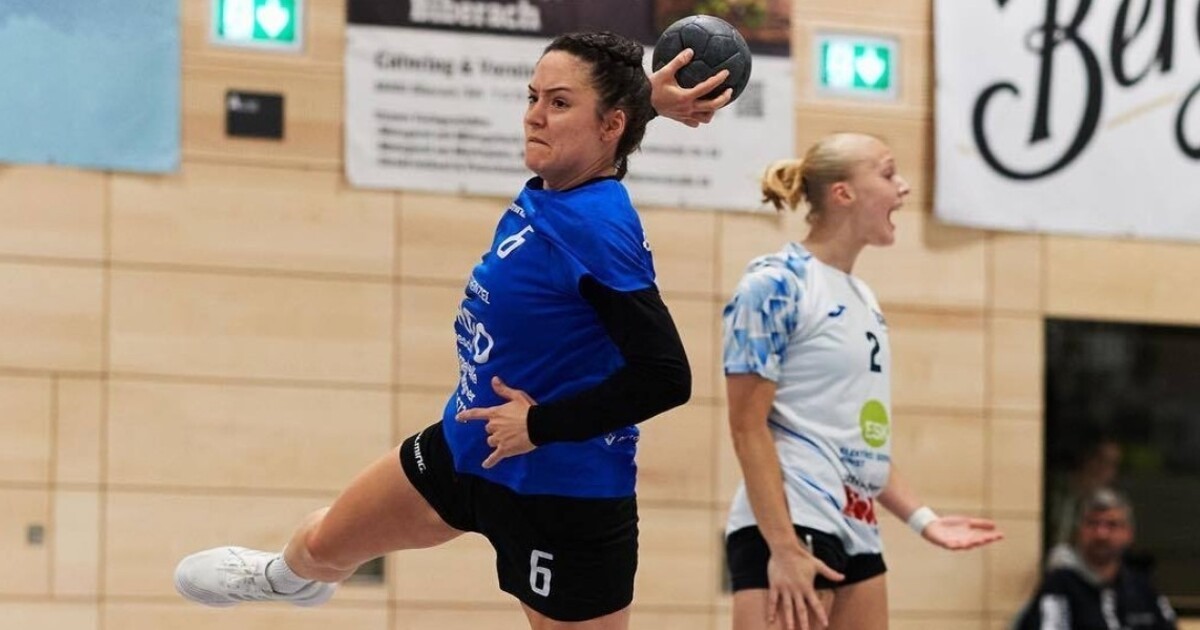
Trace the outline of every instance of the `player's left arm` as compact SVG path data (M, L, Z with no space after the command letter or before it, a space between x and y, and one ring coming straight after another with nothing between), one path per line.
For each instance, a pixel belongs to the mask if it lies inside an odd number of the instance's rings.
M535 446L551 442L587 440L643 421L686 402L691 396L692 377L687 357L676 326L657 288L653 286L635 291L619 291L606 286L588 274L581 279L579 285L580 294L595 310L602 325L622 356L625 365L594 387L563 399L531 408L528 417L530 439Z
M896 467L893 461L885 489L878 495L878 500L888 511L906 523L928 541L943 548L953 550L963 550L985 545L1002 539L1003 535L991 520L957 515L939 516L923 505Z

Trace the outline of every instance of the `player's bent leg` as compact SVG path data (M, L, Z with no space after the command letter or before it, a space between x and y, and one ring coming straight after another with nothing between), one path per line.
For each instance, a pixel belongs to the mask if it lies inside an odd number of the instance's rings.
M356 477L331 506L309 514L295 531L282 557L279 553L234 547L219 547L190 555L178 564L175 575L176 590L187 599L210 606L232 606L244 601L286 601L303 606L320 605L332 596L335 583L347 578L362 563L395 550L428 547L449 541L462 533L446 524L413 486L402 469L396 449L369 466Z
M620 610L592 619L584 621L556 621L534 610L527 605L522 604L523 609L530 623L531 630L627 630L630 622L630 608L626 607Z
M765 589L743 589L735 592L733 596L732 623L732 630L784 630L786 625L782 615L777 615L774 623L768 623L768 599L769 591ZM831 613L835 599L835 590L819 590L817 591L827 616ZM821 627L814 612L809 610L807 614L809 630L816 630ZM796 628L802 627L797 621Z
M401 467L398 448L378 459L355 478L329 508L313 514L297 529L285 551L286 562L300 576L320 581L335 582L347 578L363 563L392 551L430 547L442 544L464 533L447 525L415 488Z
M860 582L836 589L836 604L833 608L830 618L829 630L888 630L888 608L886 582L886 574L881 574Z

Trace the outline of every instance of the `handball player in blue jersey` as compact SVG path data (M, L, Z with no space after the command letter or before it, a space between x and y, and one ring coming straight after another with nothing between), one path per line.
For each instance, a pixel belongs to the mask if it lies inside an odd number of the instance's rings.
M501 215L491 247L471 273L453 325L460 375L439 420L361 472L331 506L307 516L281 553L226 546L189 555L176 568L176 589L188 599L211 606L231 606L243 601L280 600L303 606L321 605L360 564L392 551L437 546L470 531L484 535L495 548L499 586L519 599L533 628L627 629L637 561L636 424L685 402L691 393L690 369L675 325L656 288L651 251L636 212L621 181L651 119L658 113L694 127L710 120L731 94L707 101L698 99L725 79L721 73L689 90L678 87L673 74L691 58L689 50L649 78L642 69L643 46L609 32L562 35L546 48L529 83L525 130L525 164L535 174Z

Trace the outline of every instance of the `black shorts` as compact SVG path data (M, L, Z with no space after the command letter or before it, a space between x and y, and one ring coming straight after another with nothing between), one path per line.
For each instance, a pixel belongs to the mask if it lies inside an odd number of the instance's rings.
M799 539L806 544L811 536L811 547L815 556L831 568L845 576L842 582L833 582L818 574L815 579L815 587L820 590L833 589L861 582L885 573L886 567L881 554L848 555L839 537L809 528L796 525L795 530ZM769 547L756 525L734 531L726 539L727 560L732 580L732 591L769 588L767 565L770 555Z
M457 473L440 422L405 440L400 450L400 461L409 480L446 523L459 530L480 533L488 539L495 551L499 587L543 615L558 621L585 621L627 608L632 601L638 549L638 519L636 498L592 499L544 495L523 495L475 475Z

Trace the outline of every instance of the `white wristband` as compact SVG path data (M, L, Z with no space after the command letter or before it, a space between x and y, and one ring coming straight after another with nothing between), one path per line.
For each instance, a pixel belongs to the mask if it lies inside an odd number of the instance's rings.
M928 506L922 506L913 512L907 520L907 524L912 530L918 534L922 534L925 528L940 517Z

